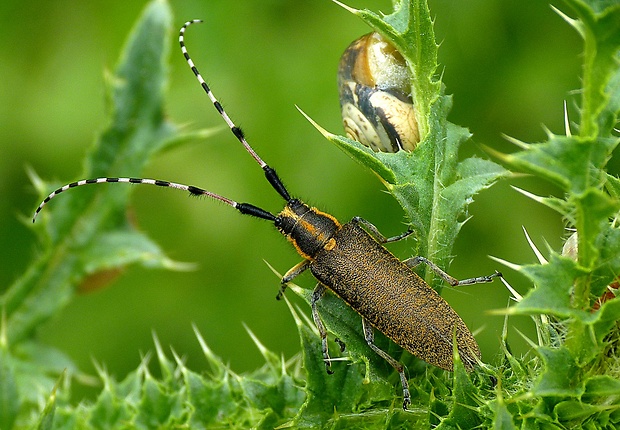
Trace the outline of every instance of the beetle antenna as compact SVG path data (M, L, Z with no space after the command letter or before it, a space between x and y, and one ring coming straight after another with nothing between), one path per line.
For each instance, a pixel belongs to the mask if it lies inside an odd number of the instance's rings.
M241 213L272 221L275 220L275 216L267 211L248 203L240 203L215 193L203 189L198 187L161 180L138 178L124 178L102 177L102 178L82 180L65 185L49 194L40 204L37 208L33 217L32 221L35 222L37 216L44 206L54 197L70 189L85 185L107 183L124 183L152 185L177 189L186 191L195 196L206 196L222 202L233 207Z
M201 75L190 56L184 42L184 34L186 30L190 25L204 21L196 19L186 22L179 31L179 43L183 54L189 66L193 72L201 86L204 90L214 105L216 109L229 127L231 131L238 140L264 171L266 178L272 186L287 202L291 200L291 197L280 179L273 168L267 165L252 148L246 140L243 132L230 118Z

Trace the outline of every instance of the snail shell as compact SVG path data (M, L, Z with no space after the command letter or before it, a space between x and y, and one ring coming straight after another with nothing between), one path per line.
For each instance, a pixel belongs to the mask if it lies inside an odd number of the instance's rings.
M410 73L405 61L399 52L382 36L375 32L363 36L352 43L344 52L340 61L338 75L339 95L344 126L347 136L376 151L384 152L413 151L419 141L419 133L411 93Z

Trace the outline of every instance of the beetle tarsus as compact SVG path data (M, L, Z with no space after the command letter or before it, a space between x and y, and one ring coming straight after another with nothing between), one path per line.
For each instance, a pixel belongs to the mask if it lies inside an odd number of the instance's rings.
M459 281L456 285L457 286L468 285L480 283L487 283L492 282L496 278L501 278L503 277L501 273L502 272L494 271L496 272L490 275L472 278L467 279Z
M407 410L409 405L411 404L410 393L408 389L403 389L404 394L403 405L403 410Z

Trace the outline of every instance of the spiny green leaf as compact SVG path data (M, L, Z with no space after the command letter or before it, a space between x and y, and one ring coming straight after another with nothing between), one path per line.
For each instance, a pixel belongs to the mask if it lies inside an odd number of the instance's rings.
M99 427L118 428L131 419L135 412L133 405L121 398L115 396L108 386L106 389L102 390L93 406L90 414L89 425L93 428Z
M596 262L597 266L592 273L592 282L590 286L590 294L597 299L607 291L618 275L618 268L620 268L620 230L608 224L604 224L603 230L595 244L597 251L598 261Z
M173 428L177 427L202 428L275 428L285 423L298 413L305 395L296 376L288 372L290 364L285 364L278 370L266 365L249 375L236 375L229 370L220 374L203 376L188 369L177 355L172 361L155 341L159 364L164 367L161 378L153 377L148 370L148 359L144 359L137 370L131 373L122 382L116 382L100 370L100 376L104 384L104 388L94 403L84 402L74 408L68 407L68 398L56 399L56 411L53 417L48 418L53 428ZM226 368L225 364L214 356L213 360L219 361L217 368Z
M552 348L544 346L537 349L545 364L545 371L541 375L532 389L533 393L539 396L552 397L562 397L566 396L577 397L583 393L583 386L580 377L580 373L574 358L568 349L564 347Z
M440 425L435 428L442 430L462 428L475 428L481 423L481 419L477 411L479 405L476 399L478 392L464 366L457 354L454 363L453 388L453 402L449 416L441 421Z
M620 318L620 300L614 300L610 300L604 303L601 307L595 314L596 319L588 322L592 327L592 333L596 342L600 345L612 329L616 328L616 324Z
M605 184L605 188L609 193L615 200L620 200L620 179L607 173L605 175L606 180Z
M566 191L570 190L576 194L584 193L589 187L600 187L604 180L600 170L607 162L613 149L617 146L617 139L603 138L593 140L554 135L550 135L548 142L524 145L524 150L513 154L502 156L502 160L517 169L535 174L559 186Z
M253 407L259 410L266 411L271 411L280 419L294 414L299 408L303 402L304 398L302 390L294 382L288 375L282 375L282 378L276 382L267 382L252 376L243 379L242 386L244 393Z
M571 291L575 279L587 273L577 267L576 263L572 260L553 253L548 264L542 265L532 265L522 266L520 271L532 281L535 286L516 306L510 308L511 312L523 314L550 314L565 317L573 314L575 310L571 302Z
M512 414L508 410L507 406L503 400L503 398L499 398L492 403L494 415L493 420L493 430L516 430L516 428L512 418Z
M550 197L542 197L534 194L522 189L513 186L512 188L520 193L533 200L548 207L553 210L557 212L561 215L572 225L574 225L575 221L574 207L568 202L564 198Z
M114 394L134 405L138 403L141 397L141 389L144 379L144 366L147 364L143 361L138 368L127 375L122 381L115 383L111 378L100 371L100 375L107 386L113 387Z
M612 396L620 396L620 380L608 375L597 375L590 378L586 382L584 395L583 393L582 399L587 400L592 400L593 397Z
M188 400L192 406L190 417L192 427L205 427L235 423L240 426L248 425L248 421L243 421L251 418L258 419L250 414L244 414L242 410L248 408L246 402L242 400L242 393L237 383L231 379L231 375L227 374L212 378L205 378L185 368L183 370L186 389L188 393Z
M39 417L37 425L37 429L42 430L49 430L53 428L54 424L54 418L57 407L56 400L57 402L57 391L60 385L63 375L59 379L56 384L51 391L48 397L44 408L42 412Z
M553 409L559 420L567 422L575 422L573 421L581 422L592 415L606 409L606 407L601 405L593 405L585 404L579 401L573 400L569 400L558 403Z

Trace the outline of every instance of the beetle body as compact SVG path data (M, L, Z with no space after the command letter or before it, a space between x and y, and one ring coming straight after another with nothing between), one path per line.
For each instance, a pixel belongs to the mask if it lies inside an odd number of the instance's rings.
M403 388L403 406L405 410L410 401L408 383L403 366L374 344L373 326L403 348L431 364L447 370L453 370L453 338L457 343L457 349L468 371L473 370L481 355L475 340L459 316L434 290L412 271L411 267L423 262L453 286L489 281L500 274L458 281L447 274L423 257L415 257L402 262L386 249L382 244L407 237L412 231L387 239L370 223L358 217L342 225L335 217L310 206L291 196L274 170L264 162L247 142L243 133L231 120L194 65L184 44L184 32L189 25L199 21L188 21L180 30L179 41L183 55L204 90L237 139L263 170L267 180L273 188L286 202L284 207L277 215L248 203L241 203L198 187L162 180L122 177L106 177L76 181L53 191L37 207L33 219L52 198L72 188L91 184L112 183L144 184L183 190L193 195L206 196L224 203L247 215L270 221L293 244L303 260L282 277L279 298L284 291L286 284L308 268L319 282L311 299L312 315L321 336L323 357L328 371L331 364L326 341L327 334L316 307L326 287L340 297L360 315L365 338L370 348L386 360L398 371Z
M453 335L457 342L459 353L467 369L471 371L480 357L478 345L463 321L444 299L404 263L396 257L365 230L354 220L342 226L334 217L293 199L275 219L276 226L295 246L300 254L306 258L308 267L318 281L341 298L373 326L406 350L431 364L446 370L453 370Z
M412 101L410 73L406 63L402 56L387 40L377 33L370 33L356 40L346 49L341 58L338 73L338 83L342 117L346 135L376 151L384 152L413 151L420 139L414 106Z

